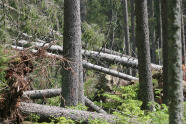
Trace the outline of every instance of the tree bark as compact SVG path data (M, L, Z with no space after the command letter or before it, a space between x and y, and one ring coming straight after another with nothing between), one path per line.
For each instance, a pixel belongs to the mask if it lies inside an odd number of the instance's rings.
M99 113L84 111L76 110L61 108L62 107L51 106L41 105L33 103L27 103L21 102L19 108L20 111L25 115L36 114L40 116L40 119L46 121L50 119L48 118L55 118L63 116L64 117L69 118L73 120L75 120L79 122L81 121L86 122L88 123L89 119L103 119L110 123L118 122L117 121L117 117L113 115L110 115Z
M131 12L131 35L132 49L132 57L136 57L136 44L135 29L135 13L134 8L135 10L134 5L135 7L134 2L134 0L130 0ZM136 70L132 70L132 76L136 76Z
M154 0L148 0L148 6L149 14L148 12L149 18L149 30L150 34L149 37L151 45L150 44L151 48L150 46L152 52L151 53L151 59L153 63L156 63L156 51L155 36L155 25L154 10Z
M142 106L140 107L143 109L153 110L153 106L151 104L150 106L147 104L154 102L153 87L151 73L151 68L150 63L151 65L150 57L149 38L148 19L147 4L147 0L138 0L134 1L136 2L136 36L138 48L138 56L139 66L138 64L139 76L140 94L140 98L143 102Z
M185 34L184 25L185 27L184 22L184 16L183 18L184 14L184 8L183 3L182 1L181 8L181 31L182 37L181 35L182 39L182 56L183 60L182 58L182 64L186 65L186 49L185 51L186 47L185 38Z
M167 13L168 11L168 51L169 49L168 56L168 70L169 68L168 75L168 81L170 82L169 89L169 96L170 100L169 111L169 124L182 124L183 122L183 93L182 74L182 65L181 40L181 5L180 7L181 1L179 0L169 0L171 1L167 2L168 8Z
M155 0L155 4L154 2L155 6L155 20L156 24L155 28L156 32L156 39L155 37L156 41L156 44L159 44L157 46L158 50L158 54L157 59L158 57L158 62L156 63L160 64L161 63L160 58L159 49L163 48L162 47L162 23L161 19L162 21L161 16L161 4L160 0Z
M125 41L126 55L131 55L130 44L129 29L129 27L128 22L129 24L128 19L128 5L127 0L123 0L124 15L124 25L125 37ZM131 75L132 73L132 71L129 67L127 70L127 74Z
M126 55L130 55L130 40L129 33L128 18L128 7L127 0L123 0L124 15L124 24L125 38L125 43L126 51Z
M161 5L162 14L161 12L162 20L162 28L163 44L163 103L167 105L169 104L169 95L168 91L169 87L168 76L168 30L167 25L168 21L167 16L167 0L162 0Z
M70 0L64 0L64 35L63 48L64 58L70 59L71 62L69 64L66 60L65 63L66 64L62 66L66 67L62 69L62 94L64 99L61 100L62 104L60 104L64 107L65 106L75 106L79 103L77 102L82 102L82 104L84 104L83 101L85 100L81 100L85 97L81 97L85 94L81 94L83 89L79 89L82 88L83 88L83 81L81 73L82 73L82 69L81 67L82 63L80 51L81 51L81 29L80 10L80 0L74 0L68 1Z

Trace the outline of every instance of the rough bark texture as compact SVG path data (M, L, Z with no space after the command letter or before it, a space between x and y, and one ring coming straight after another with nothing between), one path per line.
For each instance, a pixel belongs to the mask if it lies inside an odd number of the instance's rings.
M167 16L167 0L162 0L161 6L162 14L161 12L162 20L162 29L163 45L163 103L167 105L169 104L169 95L168 91L169 87L168 76L168 35L167 37L168 33L167 24L168 23Z
M81 46L81 29L80 10L80 0L74 0L68 1L70 0L64 0L64 38L63 42L64 46L62 47L64 48L63 53L65 58L70 59L71 62L69 63L65 62L65 65L62 65L66 68L63 68L62 73L62 94L64 99L62 99L62 106L76 106L78 103L78 101L83 101L85 100L81 100L83 94L79 94L81 93L83 92L78 90L78 89L83 87L81 85L84 83L80 81L83 81L82 77L80 73L82 72L81 67L82 63L80 62L82 61L80 56L81 56L80 52ZM83 90L83 89L79 89L81 90Z
M183 3L182 1L181 8L181 31L182 37L181 35L182 39L182 59L183 57L182 62L185 66L186 64L186 52L185 47L186 49L185 38L185 34L184 25L185 27L184 22L184 8Z
M29 100L30 99L42 99L54 97L61 95L61 88L57 88L59 89L53 89L37 90L27 91L23 92L22 98L25 99ZM85 100L86 107L87 106L99 113L106 113L102 108L96 105L90 100L86 97L84 98Z
M154 0L148 0L148 4L149 16L148 15L149 19L149 29L150 33L149 37L151 45L151 59L153 63L156 63L156 52L154 51L156 51L155 36L155 28L154 13Z
M145 109L152 110L153 107L148 105L148 103L153 102L154 102L153 87L151 74L151 70L150 63L151 65L150 56L149 36L148 21L147 2L147 0L136 0L136 36L138 48L138 59L139 63L138 67L139 73L140 94L140 98L143 102L142 106L142 109Z
M134 6L134 0L130 0L131 12L131 35L132 49L132 57L136 57L136 45L135 30L135 13L134 8L135 4ZM132 76L136 76L136 70L133 70L132 72Z
M108 54L100 52L90 51L88 51L82 50L82 54L87 57L90 57L98 59L103 59L109 62L117 63L121 63L121 64L129 67L136 68L138 67L138 59L132 57L126 56L122 56L122 57L120 56ZM152 69L159 70L163 67L162 66L154 64L151 64ZM139 59L139 56L138 57Z
M19 108L22 113L26 115L30 115L31 113L36 114L40 116L40 120L41 119L45 121L50 119L48 118L54 118L63 116L64 117L69 118L73 120L77 120L78 122L82 121L84 122L88 122L89 119L97 119L95 118L103 119L111 123L117 122L115 121L117 120L116 116L110 115L99 113L84 111L76 110L61 108L62 107L51 106L41 105L33 103L27 103L21 102Z
M181 11L180 0L171 0L167 2L168 8L168 45L169 49L168 56L169 56L168 61L168 70L169 68L168 75L168 81L170 82L169 89L169 96L170 100L169 111L169 123L172 124L182 124L183 122L183 93L182 74L182 62L181 43Z

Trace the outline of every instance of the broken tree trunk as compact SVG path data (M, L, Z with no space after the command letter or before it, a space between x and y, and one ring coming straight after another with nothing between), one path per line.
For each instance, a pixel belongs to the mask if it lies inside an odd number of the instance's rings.
M110 123L115 123L117 121L117 117L113 115L99 113L84 111L68 109L55 106L51 106L43 105L32 103L27 103L21 102L19 108L20 111L25 115L36 114L40 116L40 119L46 121L50 119L48 118L54 118L63 116L64 117L72 119L72 120L88 122L91 119L103 119Z
M92 51L82 50L82 54L85 56L94 58L98 59L97 58L103 59L107 61L111 62L115 63L113 62L121 63L123 65L134 68L137 68L138 64L138 59L137 59L133 57L124 55L122 56L114 55L100 52ZM162 68L162 66L161 65L151 64L152 69L157 70L163 69ZM61 46L55 45L59 47L58 49L58 53L62 52L62 48L63 49ZM42 42L41 45L43 44Z
M138 78L128 75L127 74L121 73L117 71L102 67L102 66L95 65L87 62L86 61L82 61L84 62L82 63L84 68L87 68L102 72L113 76L118 77L125 80L129 81L134 80L138 80ZM50 55L53 56L54 56L58 58L62 58L62 56L57 55L50 53L46 52L46 54L50 56ZM22 47L13 46L11 47L19 50L24 50L24 48ZM35 53L38 51L36 50L32 50L30 51Z
M138 59L131 57L126 56L126 57L124 56L120 57L122 56L113 55L105 53L93 51L88 51L82 50L82 54L85 56L95 58L103 59L110 62L117 62L121 63L121 64L129 67L136 68L138 67ZM162 69L162 66L154 64L151 64L151 68L155 70L159 70Z
M56 88L58 89L53 89L37 90L27 91L23 92L22 98L25 99L41 99L55 97L60 95L61 93L61 88ZM105 111L100 107L96 105L90 100L86 97L84 98L85 100L86 107L87 106L91 108L97 112L100 113L105 113L106 115L106 111Z

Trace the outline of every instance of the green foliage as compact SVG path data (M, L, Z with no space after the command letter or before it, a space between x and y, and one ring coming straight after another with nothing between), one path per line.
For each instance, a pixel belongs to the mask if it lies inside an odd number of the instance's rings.
M11 55L9 53L5 53L4 48L2 47L0 47L0 93L1 95L2 90L6 88L5 87L9 86L8 85L6 80L5 79L6 73L5 72L8 68L8 64L10 60L9 56Z
M58 97L47 98L46 103L47 101L47 105L58 106L60 105L61 97L60 96L56 96Z
M89 118L88 124L111 124L106 121L106 120L98 118L97 119L93 119Z
M105 95L107 98L107 103L99 103L98 105L102 104L101 105L105 108L109 108L112 112L113 110L113 114L119 117L119 121L116 123L124 124L133 123L137 123L137 122L145 124L150 124L148 123L157 124L167 124L168 122L168 109L165 104L160 105L157 103L153 103L153 107L154 105L155 107L153 112L145 111L141 110L142 101L138 100L139 84L134 84L136 85L123 86L120 88L114 88L115 92L115 94L104 93L104 97ZM157 89L155 92L155 93L159 93L162 91Z
M51 120L52 122L48 124L75 124L75 122L73 120L65 118L66 117L60 117L52 119Z
M84 105L80 103L76 106L69 106L71 107L66 106L66 108L77 110L80 110L85 111L89 108L85 106Z
M105 37L103 33L101 33L100 28L99 29L98 25L94 24L90 25L86 23L83 23L82 26L83 33L82 36L82 41L86 42L84 43L88 45L88 49L93 48L91 47L97 48L101 47L104 41L105 41Z
M38 121L40 118L41 117L35 114L30 114L29 116L29 120L33 122L38 122Z

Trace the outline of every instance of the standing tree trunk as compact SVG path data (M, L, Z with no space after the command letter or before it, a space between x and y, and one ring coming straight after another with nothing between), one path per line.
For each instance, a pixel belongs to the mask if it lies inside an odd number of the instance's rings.
M81 18L81 22L84 22L86 19L87 10L86 6L87 0L80 0L80 6Z
M66 61L63 63L66 65L62 65L65 67L62 70L62 95L61 106L65 107L66 106L76 106L78 103L78 101L83 103L84 105L84 100L82 96L84 96L83 92L83 88L82 69L81 50L81 29L80 10L80 0L64 0L64 41L63 39L64 47L63 54L65 58L70 59L70 62Z
M168 35L167 37L168 33L167 24L168 23L167 14L167 0L162 0L161 6L162 14L161 12L162 20L162 35L163 39L162 37L163 41L163 103L167 105L169 104L169 95L168 90L169 92L168 88L169 90L168 74Z
M152 104L150 107L148 104L154 102L153 87L151 73L151 68L150 53L149 38L148 19L147 4L147 0L137 0L135 1L136 9L136 35L138 51L138 60L139 66L138 64L139 75L140 93L140 98L143 102L141 108L144 109L152 110L153 108Z
M183 122L183 93L182 74L182 65L181 40L181 11L180 0L170 0L167 2L168 8L168 50L169 50L168 54L169 58L168 59L168 70L169 68L168 75L168 80L170 84L169 87L169 96L170 100L169 111L169 123L172 124L182 124Z
M134 0L132 0L130 1L131 5L130 3L131 7L131 35L132 49L132 56L135 57L136 57L136 45L135 30L135 19L134 4ZM136 70L133 70L132 73L133 76L136 76Z
M126 55L130 55L130 41L129 32L128 17L128 7L127 0L123 0L124 15L124 23L125 37L125 43L126 51ZM131 73L131 69L128 69L128 74L130 74L131 76L132 71Z
M149 35L151 46L151 59L153 63L156 63L156 51L155 36L155 28L154 13L154 0L148 0L148 5L149 9L148 7L149 13L149 25L150 37Z
M183 4L182 2L181 7L181 31L182 37L181 35L182 39L182 56L183 60L182 61L184 62L182 62L185 66L186 64L186 54L185 47L186 49L185 44L185 37L184 24L184 17L183 19L184 14L184 10L182 9L184 9Z
M156 22L155 20L156 24L156 28L155 26L156 32L156 39L155 37L156 41L158 50L158 58L157 56L158 60L158 64L161 64L160 58L159 49L162 48L162 30L161 15L161 4L160 0L155 0L154 5L155 5L154 9L155 7L155 16Z

